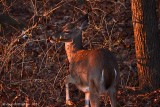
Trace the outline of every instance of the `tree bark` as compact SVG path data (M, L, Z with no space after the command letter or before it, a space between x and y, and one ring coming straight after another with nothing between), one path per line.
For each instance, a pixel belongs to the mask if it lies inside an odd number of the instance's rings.
M135 46L137 62L138 75L140 88L149 91L160 88L160 39L158 35L158 20L156 12L156 4L155 0L131 0L132 18L134 32Z
M158 16L157 14L158 18L158 24L160 20L160 0L157 0L157 12Z

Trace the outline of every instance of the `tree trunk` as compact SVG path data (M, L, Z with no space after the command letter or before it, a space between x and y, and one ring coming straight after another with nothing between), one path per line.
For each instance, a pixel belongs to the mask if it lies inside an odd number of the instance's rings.
M137 62L138 74L140 88L145 90L150 91L154 89L160 88L160 39L158 35L158 20L156 14L156 4L155 0L131 0L132 18L133 26L134 30L135 46Z
M160 0L157 0L158 8L157 6L158 10L158 33L160 37Z

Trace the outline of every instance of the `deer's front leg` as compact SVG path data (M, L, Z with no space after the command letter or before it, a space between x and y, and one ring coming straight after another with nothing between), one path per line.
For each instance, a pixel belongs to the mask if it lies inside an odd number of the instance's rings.
M72 79L71 75L67 75L69 76L66 76L65 82L66 94L66 105L73 105L75 104L71 101L69 91L69 83L75 84L73 78Z
M80 86L77 85L77 88L85 93L85 107L89 107L90 103L90 91L89 86L82 86L78 85Z
M85 95L85 107L89 107L90 103L90 92L86 92Z

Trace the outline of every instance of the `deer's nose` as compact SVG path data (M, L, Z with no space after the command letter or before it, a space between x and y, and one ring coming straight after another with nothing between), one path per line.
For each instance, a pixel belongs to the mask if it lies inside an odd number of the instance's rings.
M62 39L63 38L61 34L59 38L60 39Z

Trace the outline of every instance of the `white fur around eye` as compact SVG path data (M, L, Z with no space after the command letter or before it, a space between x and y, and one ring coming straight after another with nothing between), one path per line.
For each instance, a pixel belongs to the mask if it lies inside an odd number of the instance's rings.
M70 33L68 32L63 33L66 35L67 35Z

